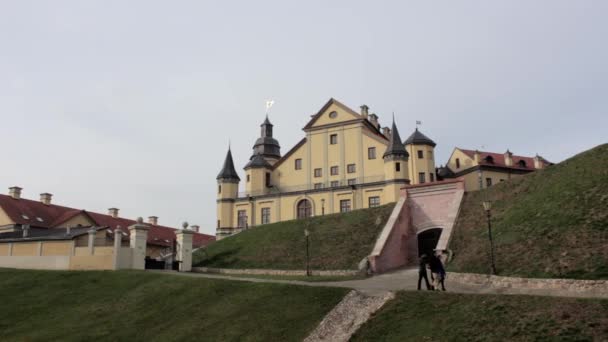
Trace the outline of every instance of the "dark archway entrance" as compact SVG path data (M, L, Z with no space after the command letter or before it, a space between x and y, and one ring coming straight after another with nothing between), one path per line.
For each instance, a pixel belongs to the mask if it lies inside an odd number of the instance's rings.
M442 232L442 228L432 228L434 229L429 229L422 232L417 235L418 243L418 252L419 256L423 254L427 254L428 255L432 254L437 245Z

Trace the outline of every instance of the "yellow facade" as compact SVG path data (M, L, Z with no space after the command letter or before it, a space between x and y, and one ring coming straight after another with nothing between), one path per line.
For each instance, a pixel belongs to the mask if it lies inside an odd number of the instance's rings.
M235 197L219 192L217 201L218 239L237 230L256 225L298 219L298 205L305 199L310 204L309 215L315 216L365 208L398 201L402 187L410 183L411 170L422 170L429 172L434 169L433 148L428 146L421 147L432 151L427 159L417 161L411 157L383 158L392 136L381 132L379 125L364 112L359 113L332 99L317 113L304 129L305 137L278 161L267 159L270 167L254 162L255 154L245 170L246 178L241 180L246 191ZM238 186L237 177L219 174L217 184L223 188ZM230 153L230 161L226 160L225 165L233 164ZM399 141L401 147L405 153L403 143ZM300 213L307 213L303 208ZM270 176L270 184L266 183Z

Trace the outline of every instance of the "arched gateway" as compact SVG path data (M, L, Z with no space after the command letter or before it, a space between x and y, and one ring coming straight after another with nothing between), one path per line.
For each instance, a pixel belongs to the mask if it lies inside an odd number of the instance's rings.
M443 230L442 228L432 228L423 231L417 234L418 252L418 256L423 254L430 255L437 246Z

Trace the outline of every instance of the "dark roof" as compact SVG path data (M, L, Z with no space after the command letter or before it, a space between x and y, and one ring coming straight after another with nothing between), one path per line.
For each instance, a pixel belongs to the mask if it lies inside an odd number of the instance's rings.
M442 178L450 178L455 176L454 172L451 169L447 167L442 166L437 169L437 175Z
M505 159L505 153L496 153L490 152L478 151L480 155L479 162L480 165L487 165L496 166L514 169L525 170L536 170L534 166L534 157L529 157L513 155L511 156L512 160L512 166L507 166ZM472 159L474 159L475 153L476 151L473 150L459 149L464 153ZM551 163L539 156L540 159L544 166L552 165Z
M428 145L434 147L436 146L436 143L431 139L426 136L422 133L416 127L416 129L404 143L406 145L412 144L419 145Z
M231 149L229 148L226 156L224 164L221 170L216 179L236 180L240 181L240 179L235 169L233 160L231 152Z
M269 118L267 114L265 120L261 126L267 125L269 126L273 126L273 125L269 120Z
M385 152L383 156L384 157L391 155L409 156L408 152L406 151L405 147L402 142L397 128L394 119L393 120L389 142L389 143Z
M261 154L256 154L251 157L251 158L250 162L244 167L244 169L255 168L266 168L271 169L272 167Z
M23 230L19 230L11 232L0 233L0 241L8 242L9 241L29 241L52 240L70 240L76 237L87 234L89 230L94 229L97 231L107 229L107 227L79 227L70 229L70 233L67 235L67 229L58 228L52 229L30 228L28 235L28 237L23 238Z
M119 226L127 234L129 234L128 227L136 223L136 221L128 219L72 208L52 204L46 205L41 202L22 198L14 200L11 196L0 194L0 206L13 222L17 224L29 224L31 228L30 231L30 237L34 234L55 234L59 232L65 233L65 229L60 228L62 223L79 214L86 215L97 227L107 227L111 229L115 229ZM176 229L170 227L146 224L150 226L147 242L152 245L171 246L170 241L175 238L175 233ZM193 234L193 248L199 248L215 240L215 236L199 233ZM71 228L75 232L85 228ZM41 217L42 221L37 220L37 217ZM18 230L18 233L22 236L22 232ZM91 229L86 227L85 231ZM23 215L28 218L24 219Z

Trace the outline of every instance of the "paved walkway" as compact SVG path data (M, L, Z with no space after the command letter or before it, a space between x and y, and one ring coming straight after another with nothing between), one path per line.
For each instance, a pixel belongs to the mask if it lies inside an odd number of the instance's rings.
M263 283L273 283L306 286L321 287L334 287L351 288L370 295L383 295L388 291L411 290L416 290L418 277L417 268L413 269L409 268L383 274L364 279L358 280L331 282L309 282L305 281L270 279L239 277L198 273L187 273L172 271L148 271L190 277L194 277ZM508 294L531 295L563 297L589 297L589 295L585 295L578 293L561 290L547 289L524 289L502 288L499 289L484 285L478 285L450 282L449 272L446 281L446 288L448 292L457 293L486 294Z

